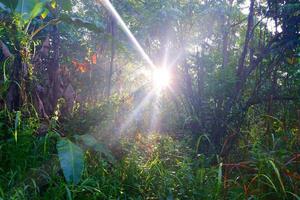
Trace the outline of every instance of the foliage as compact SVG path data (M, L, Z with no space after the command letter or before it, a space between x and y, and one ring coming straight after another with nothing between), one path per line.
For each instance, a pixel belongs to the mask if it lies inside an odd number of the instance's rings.
M218 156L214 155L209 156L197 153L189 147L190 139L176 141L170 137L154 134L146 136L138 135L134 140L128 139L122 142L123 157L118 162L112 165L105 157L101 157L89 150L85 157L86 161L80 182L76 185L71 187L64 184L64 179L58 175L58 169L59 163L51 161L51 167L45 169L37 163L45 162L46 156L39 148L43 148L44 139L34 139L26 143L20 139L18 143L19 147L14 142L1 145L2 152L6 152L10 155L20 155L19 150L24 150L25 144L35 144L41 144L36 150L32 151L32 146L29 147L22 160L29 163L25 165L17 165L16 174L9 172L3 174L1 180L2 198L11 197L7 199L21 197L25 199L59 199L67 196L77 199L89 198L93 199L102 198L107 199L126 198L133 199L158 198L189 199L221 199L225 197L232 199L250 198L259 199L291 199L298 196L295 187L299 186L297 171L297 165L299 146L293 143L296 136L287 132L275 132L274 144L272 152L263 140L256 137L247 142L250 143L240 151L249 155L244 157L245 160L235 163L220 162ZM27 170L33 166L37 166L38 175L30 175L32 180L28 182ZM88 136L84 136L87 146L95 145L95 138ZM32 156L36 159L38 154L44 159L33 163ZM262 129L255 129L252 134L261 134ZM283 143L278 143L286 136L290 137ZM74 146L64 138L64 144ZM12 152L15 147L19 148ZM15 159L20 162L20 158ZM7 183L7 179L12 180ZM47 182L38 182L42 180Z
M300 43L299 2L295 0L286 1L264 0L234 1L230 0L218 1L179 0L149 1L132 0L128 1L54 0L0 0L0 199L201 199L299 199L300 123L300 70ZM167 67L171 74L171 80L169 86L159 90L152 86L152 70L140 57L148 57L157 67ZM141 46L135 49L137 41L123 34L120 19L110 13L110 1Z
M57 149L59 158L63 172L67 182L70 183L77 184L80 180L81 175L84 165L84 156L82 150L68 139L61 139L61 140L57 142Z

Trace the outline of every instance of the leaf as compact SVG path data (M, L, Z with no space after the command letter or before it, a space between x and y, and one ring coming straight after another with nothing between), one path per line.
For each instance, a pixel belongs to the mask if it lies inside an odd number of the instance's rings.
M35 5L31 11L30 14L30 18L32 19L39 15L42 11L44 6L44 3L41 2L36 4Z
M51 2L51 6L54 10L56 8L57 4L55 0L54 0L52 1Z
M72 62L77 71L81 71L79 72L84 73L90 70L90 67L88 62L84 61L83 63L79 63L78 61L74 60Z
M291 58L287 58L287 60L288 64L293 65L297 64L298 62L298 61L297 57L289 57Z
M6 70L9 60L9 58L8 58L4 61L3 68L3 79L4 83L6 83L10 80L9 79L7 72L7 68Z
M271 185L267 184L270 186L272 186L272 187L277 193L277 189L275 185L271 179L271 177L270 179L267 175L263 174L258 174L257 177L260 176L261 176L267 179Z
M20 127L21 119L21 111L17 111L16 114L15 120L14 133L14 137L16 142L17 142L18 134L18 128Z
M97 55L95 52L91 57L91 63L93 64L97 64Z
M72 196L71 192L67 185L64 187L66 188L66 192L67 200L72 200L73 199Z
M16 8L15 11L21 14L23 18L23 19L27 20L32 19L36 17L42 12L46 2L48 1L46 0L19 0Z
M81 141L84 145L99 153L103 154L108 160L111 163L115 163L116 161L111 151L107 148L105 144L101 143L95 138L91 135L86 134L84 135L77 136L77 139Z
M285 193L286 191L283 183L281 179L280 173L274 162L271 160L269 160L269 162L272 166L276 174L281 186L283 192Z
M197 141L196 146L196 153L198 153L200 145L203 139L205 139L210 143L208 144L212 145L211 141L208 136L209 135L204 134L202 136L201 134Z
M296 200L300 200L300 198L297 194L287 191L287 193L292 195Z
M49 12L48 8L47 10L46 8L43 13L42 11L41 18L44 19L47 17L47 16Z
M74 143L67 139L62 139L58 141L56 146L57 148L59 158L61 167L63 171L64 176L67 182L71 184L77 184L80 180L84 165L84 154L81 148L74 144Z

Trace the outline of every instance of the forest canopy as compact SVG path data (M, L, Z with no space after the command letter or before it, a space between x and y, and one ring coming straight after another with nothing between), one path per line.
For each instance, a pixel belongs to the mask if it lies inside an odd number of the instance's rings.
M0 0L0 199L215 199L300 199L300 4L298 0L86 0Z

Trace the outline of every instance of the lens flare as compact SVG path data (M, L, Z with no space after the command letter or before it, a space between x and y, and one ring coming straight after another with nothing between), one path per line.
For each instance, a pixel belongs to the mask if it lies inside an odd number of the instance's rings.
M140 44L129 29L119 14L109 0L96 0L97 2L102 4L110 13L114 18L120 27L128 37L142 57L147 63L151 69L150 69L152 76L152 82L153 87L148 93L135 108L131 113L127 120L121 125L119 132L121 134L128 129L128 127L135 121L139 121L143 112L143 108L147 106L155 99L152 98L156 97L155 101L155 106L153 114L152 112L151 127L154 128L157 126L159 120L158 117L159 109L157 105L159 100L160 95L159 95L161 91L170 85L171 77L169 71L164 67L160 68L154 65L154 64L150 57L146 53ZM163 66L166 66L168 58L167 51L163 62ZM156 92L156 96L155 95Z
M156 90L161 91L163 89L164 89L170 85L171 78L170 73L166 68L158 68L153 71L152 79L153 85Z

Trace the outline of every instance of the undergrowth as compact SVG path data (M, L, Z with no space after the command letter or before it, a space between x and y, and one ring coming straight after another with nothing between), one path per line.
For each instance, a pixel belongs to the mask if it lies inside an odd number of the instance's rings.
M295 128L287 128L277 119L273 119L267 133L264 123L253 125L251 129L243 129L244 136L241 136L235 151L224 157L219 156L213 152L209 136L203 135L197 138L188 136L180 138L172 137L167 134L151 133L139 133L122 137L114 140L105 138L98 138L106 147L101 146L102 154L90 148L85 148L78 142L82 135L74 135L69 138L83 148L85 164L79 184L66 183L59 161L59 157L55 145L61 137L57 124L48 128L46 134L38 135L41 127L40 121L24 111L11 113L2 111L0 154L0 199L121 199L226 199L299 199L300 176L299 161L300 157L299 130ZM72 124L67 124L62 130L73 132ZM88 141L94 138L91 136L84 139ZM107 147L106 153L102 151ZM205 152L205 148L211 150Z
M279 130L271 135L272 142L269 146L264 142L267 137L257 130L250 130L256 138L239 150L249 152L237 163L226 162L214 154L207 155L199 153L191 144L191 138L176 140L166 135L152 134L138 134L133 138L122 139L119 145L119 150L112 150L114 155L118 160L114 163L109 162L106 158L92 151L86 151L85 156L86 164L79 185L71 185L66 183L60 169L56 151L53 147L58 136L54 132L42 137L37 137L27 134L20 133L17 144L13 138L0 143L1 155L1 161L0 198L5 199L225 199L299 199L299 168L297 164L299 157L299 145L297 145L296 134L290 130Z

